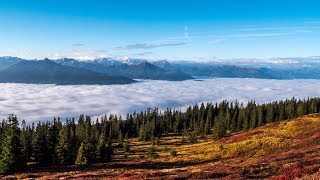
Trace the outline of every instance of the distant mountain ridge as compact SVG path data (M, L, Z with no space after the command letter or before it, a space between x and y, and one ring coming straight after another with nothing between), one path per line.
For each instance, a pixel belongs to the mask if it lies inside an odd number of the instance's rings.
M5 56L7 57L0 57L0 71L5 69L23 60L24 59L22 59L15 57Z
M22 60L8 67L0 72L0 83L16 83L39 84L48 84L71 85L80 85L85 84L89 85L98 84L102 85L119 84L127 84L135 82L134 80L124 77L107 76L107 75L95 72L85 69L70 67L61 65L50 60L47 59L38 61L36 60Z
M193 79L193 77L181 71L174 69L164 69L170 64L166 61L161 61L149 62L145 60L135 59L116 60L109 58L105 58L88 61L80 61L72 59L68 59L59 59L54 61L60 64L73 67L82 68L109 75L125 76L134 79L145 79L160 80L179 81L184 80ZM161 67L160 63L167 66Z
M154 65L148 62L144 62L142 63L137 65L133 65L123 64L119 66L114 66L108 67L104 73L110 75L115 74L128 77L135 79L144 79L163 80L178 81L190 79L193 79L192 76L182 72L173 70L173 71L164 69Z
M167 60L149 61L145 59L137 59L127 58L123 59L105 58L101 58L93 60L78 60L70 58L61 58L63 59L51 60L56 63L63 66L64 68L69 67L86 70L100 74L111 76L119 76L126 77L129 79L144 79L161 80L178 81L192 79L195 77L208 77L231 78L251 78L274 79L320 79L320 62L318 65L312 61L307 61L309 66L289 66L286 68L282 63L278 66L266 67L254 65L250 65L246 66L242 64L238 66L226 63L208 62L178 61L168 62ZM4 70L19 62L28 60L12 57L0 57L0 74ZM316 64L313 66L310 64L312 63Z

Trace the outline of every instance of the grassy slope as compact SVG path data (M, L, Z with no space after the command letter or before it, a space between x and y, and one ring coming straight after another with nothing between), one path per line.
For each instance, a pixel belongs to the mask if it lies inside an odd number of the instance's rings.
M29 177L60 178L64 177L85 178L117 177L128 178L152 178L159 177L175 179L176 178L221 178L225 179L256 178L289 179L296 177L303 177L307 178L320 176L320 114L315 114L293 120L274 123L243 133L238 133L217 141L211 140L211 136L206 138L199 139L197 144L181 144L181 136L171 136L161 138L160 145L156 146L158 155L155 159L145 157L147 149L151 146L149 142L140 142L136 139L130 139L131 143L131 153L124 153L121 148L115 150L116 155L114 161L110 163L100 164L96 164L85 168L81 168L73 166L58 168L35 169L25 173L17 174L18 177ZM178 152L178 156L172 157L169 152L174 149Z

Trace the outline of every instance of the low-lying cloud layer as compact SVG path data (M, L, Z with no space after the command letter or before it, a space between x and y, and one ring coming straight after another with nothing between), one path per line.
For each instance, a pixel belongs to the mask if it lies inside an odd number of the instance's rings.
M24 119L29 122L52 120L54 116L67 117L77 117L81 114L85 114L96 117L105 114L115 113L120 115L124 115L128 112L140 111L150 107L158 107L161 109L168 107L185 109L185 107L201 102L209 102L207 101L219 102L226 99L243 101L254 100L259 103L289 98L293 97L302 98L320 96L320 80L273 80L251 79L208 79L201 81L197 81L191 80L179 82L159 81L145 81L128 85L90 86L85 85L81 86L32 85L20 84L0 84L1 95L0 96L0 117L5 118L8 114L13 113L17 115L20 120Z

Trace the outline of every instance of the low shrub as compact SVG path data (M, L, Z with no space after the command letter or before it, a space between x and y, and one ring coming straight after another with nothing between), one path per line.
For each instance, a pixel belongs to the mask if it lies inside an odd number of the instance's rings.
M146 157L153 158L154 158L158 156L157 151L156 153L157 150L155 146L153 144L148 150L146 154L148 156Z
M171 150L170 153L170 155L174 157L178 155L177 151L175 150Z

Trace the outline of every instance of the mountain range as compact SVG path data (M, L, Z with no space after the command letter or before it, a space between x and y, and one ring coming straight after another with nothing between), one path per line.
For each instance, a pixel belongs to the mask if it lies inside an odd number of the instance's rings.
M56 63L50 60L44 60L37 61L33 60L23 60L11 65L4 69L0 71L0 83L16 83L39 84L54 84L65 85L98 84L104 85L115 84L126 84L136 82L129 78L117 76L108 76L104 74L84 69L65 66Z
M158 65L159 62L149 62L145 60L133 59L125 59L124 61L116 60L110 58L106 58L98 59L90 61L79 61L74 59L70 59L64 58L65 59L54 60L59 64L71 67L82 68L101 73L111 76L123 76L134 79L145 79L160 80L179 81L184 80L193 79L193 77L181 71L174 69L166 69L159 66Z
M201 77L240 78L251 78L274 79L320 79L320 66L298 66L286 68L283 65L278 67L276 66L270 67L235 65L223 63L182 61L177 61L169 62L165 60L154 61L150 61L142 59L133 59L127 58L122 60L110 58L103 58L85 61L68 58L53 60L46 59L42 60L29 60L13 57L0 57L0 83L24 83L47 84L61 84L65 85L70 84L126 84L136 82L134 79L146 79L159 80L180 81Z

